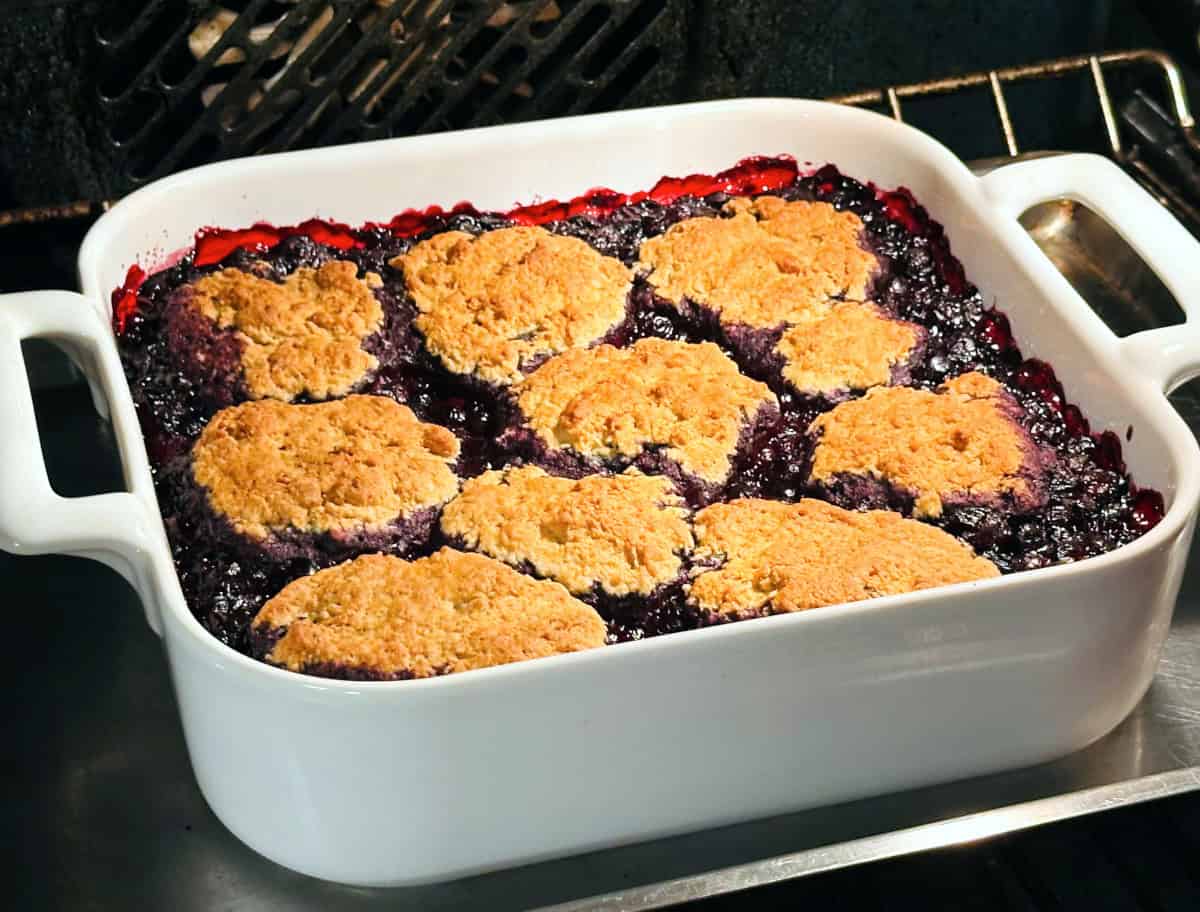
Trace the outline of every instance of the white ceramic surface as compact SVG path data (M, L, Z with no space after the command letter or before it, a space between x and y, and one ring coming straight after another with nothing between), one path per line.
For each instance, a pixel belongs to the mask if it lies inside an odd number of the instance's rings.
M132 580L165 644L193 767L213 812L250 847L288 867L330 880L370 885L429 881L1043 761L1085 746L1117 725L1146 691L1170 620L1200 497L1200 450L1162 393L1200 370L1200 245L1117 168L1096 156L1069 156L1014 164L978 180L944 148L914 129L865 111L808 101L764 99L703 103L375 143L221 163L164 179L126 198L92 228L79 257L84 294L46 292L0 298L0 548L21 553L66 552L102 559ZM944 226L971 279L1008 314L1025 353L1048 359L1096 428L1135 429L1125 457L1138 482L1162 490L1169 508L1164 520L1144 538L1102 557L1004 578L667 636L588 652L421 681L360 683L307 678L257 663L223 646L203 630L185 606L158 516L144 448L110 331L108 296L133 261L153 269L204 225L288 224L318 215L353 223L385 219L408 207L471 200L483 209L575 195L599 184L628 191L649 187L661 175L717 171L748 155L787 153L886 186L906 185ZM1081 199L1108 218L1154 267L1188 312L1185 324L1117 340L1047 261L1015 220L1033 202L1065 196ZM18 341L35 336L54 338L82 363L100 408L111 410L130 492L63 500L46 480Z

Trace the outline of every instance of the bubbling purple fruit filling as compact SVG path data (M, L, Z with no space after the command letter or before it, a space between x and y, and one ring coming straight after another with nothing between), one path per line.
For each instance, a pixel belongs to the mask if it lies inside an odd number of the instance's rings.
M844 507L913 513L913 493L865 475L839 476L817 485L810 476L817 437L810 428L814 420L862 391L799 391L783 380L777 347L780 331L722 326L716 313L693 302L678 306L659 297L643 275L634 278L625 316L600 342L624 349L643 339L717 344L745 375L769 384L779 404L758 411L742 430L727 479L717 486L688 473L655 446L629 459L600 459L551 448L522 425L511 392L450 374L424 347L402 273L387 264L422 240L451 229L474 234L518 224L540 224L553 233L574 237L633 268L642 244L685 219L718 216L732 197L768 193L784 200L825 202L862 220L862 245L879 260L866 295L886 315L921 327L920 343L891 371L890 385L931 391L966 372L977 371L999 381L1018 407L1014 418L1038 449L1040 488L1036 505L993 496L948 497L932 523L963 541L1005 573L1083 559L1112 550L1148 532L1165 513L1160 493L1135 487L1125 471L1119 439L1110 430L1094 434L1078 407L1068 402L1050 364L1023 357L1005 314L987 305L952 254L943 229L905 190L885 192L841 174L831 165L804 174L788 159L755 159L714 177L665 180L653 191L628 197L601 190L567 203L542 204L505 213L479 213L469 207L400 215L391 224L352 229L313 222L300 228L210 232L175 264L114 293L119 349L141 421L183 593L200 622L225 644L253 656L264 657L283 631L251 632L251 622L265 603L289 583L353 554L381 551L419 559L447 543L435 528L440 509L419 512L391 528L357 536L281 536L256 551L235 535L186 472L191 446L217 410L247 399L236 338L183 307L184 287L220 269L265 270L275 281L338 258L383 278L375 292L384 310L384 326L362 345L379 363L356 392L387 396L410 407L420 420L446 426L460 439L461 451L455 470L464 480L493 468L529 463L568 477L632 468L667 476L691 507L743 497L791 501L818 496ZM598 589L578 596L605 618L611 643L713 624L687 600L688 570L646 595L616 596ZM305 669L306 673L370 681L380 675L335 664ZM203 365L181 370L179 353L206 351Z

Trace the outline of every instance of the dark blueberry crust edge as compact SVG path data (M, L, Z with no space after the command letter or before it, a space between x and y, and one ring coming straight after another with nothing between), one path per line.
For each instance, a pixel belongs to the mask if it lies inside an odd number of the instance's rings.
M712 619L687 602L686 586L695 573L713 565L698 563L691 554L679 554L684 563L675 579L661 583L648 593L620 595L608 591L598 584L584 592L572 592L572 596L595 609L608 626L607 641L612 643L638 639L706 626ZM460 536L442 536L437 543L463 551L487 554L485 550L473 546ZM551 579L537 571L531 561L507 562L514 569L536 579Z
M195 480L190 455L179 459L163 473L161 485L169 494L170 511L164 510L164 520L175 535L213 543L246 561L261 561L276 564L302 560L319 567L326 567L364 553L385 553L405 558L427 547L441 513L441 506L424 507L397 518L382 526L353 528L345 531L316 533L293 529L275 532L262 539L239 533L230 520L213 508L207 488Z
M551 474L571 478L577 478L601 472L621 473L630 467L649 475L661 475L670 479L676 490L692 508L700 508L720 500L730 480L710 481L687 471L676 461L668 457L662 447L646 447L637 456L600 459L583 455L565 448L552 449L534 432L525 425L518 409L513 409L509 427L497 439L497 446L509 463L537 465ZM750 419L744 422L730 461L734 467L764 428L773 426L779 421L779 409L774 403L763 403Z

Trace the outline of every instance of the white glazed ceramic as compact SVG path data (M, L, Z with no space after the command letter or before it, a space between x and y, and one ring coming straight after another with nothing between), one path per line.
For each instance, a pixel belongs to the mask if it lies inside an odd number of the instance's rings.
M61 552L91 556L116 568L135 585L165 645L194 771L213 812L249 846L284 865L318 877L368 886L429 881L1044 761L1085 746L1114 727L1146 691L1169 623L1200 499L1200 450L1163 392L1200 371L1200 245L1117 168L1100 157L1068 156L1010 165L979 180L936 141L879 115L817 102L769 99L713 102L382 142L228 162L163 179L120 202L89 233L79 257L84 294L45 292L0 298L0 547L19 553ZM1134 429L1125 456L1136 480L1162 491L1170 508L1161 524L1129 546L1084 562L936 590L672 635L588 652L419 681L356 684L301 676L260 664L221 645L200 626L184 604L156 507L146 456L109 327L109 294L133 261L153 268L204 225L289 224L317 215L353 223L385 219L408 207L470 200L484 209L575 195L599 185L632 192L666 174L711 173L750 155L781 152L889 187L906 185L944 226L971 279L1009 315L1025 353L1048 359L1096 428ZM1159 274L1187 311L1187 323L1118 340L1095 316L1019 227L1015 216L1034 203L1059 196L1078 198L1108 218ZM18 341L35 335L60 341L85 367L99 408L111 410L130 492L67 500L54 494L46 479Z

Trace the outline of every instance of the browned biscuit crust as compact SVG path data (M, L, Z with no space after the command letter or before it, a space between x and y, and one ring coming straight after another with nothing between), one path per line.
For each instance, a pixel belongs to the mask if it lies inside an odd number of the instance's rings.
M458 231L444 232L420 243L390 263L404 271L406 283L419 311L414 324L425 337L427 348L455 373L469 374L492 384L510 384L522 378L522 366L537 358L593 344L624 319L633 274L618 259L604 256L580 239L556 235L540 227L513 227L489 231L477 237Z
M858 216L822 202L788 202L773 196L763 196L753 200L738 198L728 203L732 218L704 217L683 220L641 246L638 265L658 294L678 305L686 298L718 312L722 323L770 328L807 319L824 312L833 298L863 299L878 262L860 243L863 225Z
M325 666L368 671L383 677L422 677L485 667L604 646L607 627L595 610L573 598L560 584L526 577L500 562L481 555L445 549L413 562L386 555L367 555L292 582L262 607L252 625L259 632L286 629L267 655L267 661L296 671Z
M752 616L764 613L791 612L998 576L1000 571L989 561L974 554L971 548L938 528L885 511L854 512L812 499L791 503L753 499L742 499L708 507L696 515L697 555L725 561L718 569L700 574L691 584L690 599L702 610L721 616Z
M375 357L362 349L363 340L382 327L383 309L372 290L382 285L380 277L372 272L358 279L355 263L332 260L315 269L302 266L280 284L231 267L206 275L192 284L191 305L223 329L235 329L242 344L242 362L246 388L250 398L290 400L303 395L319 400L346 394L378 365Z
M268 400L246 403L220 411L203 431L192 451L194 480L206 489L212 510L228 519L237 532L258 540L275 531L294 530L316 533L379 526L411 512L445 503L457 493L458 480L451 466L459 454L459 441L450 431L437 425L420 423L409 409L385 397L357 395L326 403L299 405Z
M816 393L843 390L860 390L890 384L893 368L907 360L920 339L921 329L915 324L891 318L872 303L841 302L819 317L802 321L785 329L775 349L784 360L782 375L797 390Z
M602 458L635 456L649 446L659 446L686 471L708 481L721 482L728 476L742 429L761 407L777 403L767 386L744 377L715 344L694 344L646 338L623 350L607 345L565 352L542 365L515 387L518 403L532 430L551 448L568 448L583 455Z
M574 593L588 593L596 586L613 595L648 594L658 586L675 580L683 570L683 556L694 546L687 510L668 479L629 471L621 475L591 475L577 480L551 476L539 468L533 466L488 472L465 483L461 494L445 508L441 521L442 533L512 565L530 565L537 574L560 582Z
M925 517L939 517L947 497L1010 494L1021 499L1032 495L1027 477L1035 446L1015 418L1019 406L998 382L978 372L968 372L946 383L939 393L904 387L879 387L868 391L863 398L846 402L817 417L809 427L820 435L814 450L811 479L820 483L841 474L870 476L914 493L914 515Z

